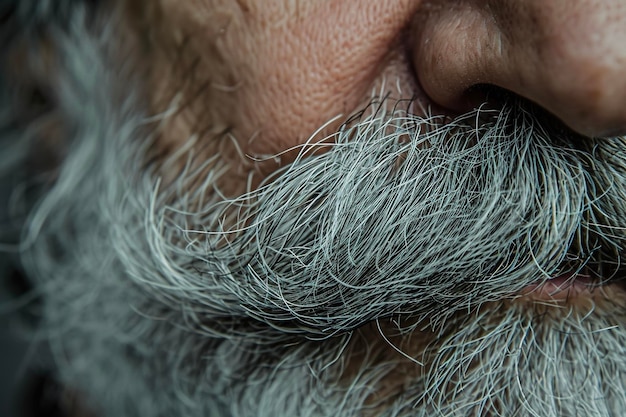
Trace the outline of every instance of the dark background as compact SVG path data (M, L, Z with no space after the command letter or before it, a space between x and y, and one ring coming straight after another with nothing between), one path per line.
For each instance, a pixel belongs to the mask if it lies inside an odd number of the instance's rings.
M55 381L50 370L51 360L47 350L43 344L34 345L32 336L36 330L38 321L38 307L42 301L32 297L32 288L29 281L23 273L16 255L15 245L19 237L22 221L17 217L9 214L12 199L9 191L20 178L16 175L11 178L0 178L0 417L64 417L59 404L63 390Z
M50 356L44 344L33 344L31 337L37 326L37 301L27 303L23 302L24 298L32 299L27 281L16 266L14 261L8 256L0 254L0 417L67 417L62 405L63 389L56 382L50 369Z
M7 417L16 417L24 415L23 410L24 395L26 390L26 376L33 371L27 363L27 357L29 348L26 338L21 329L22 323L18 312L13 311L12 305L15 301L15 293L11 285L12 275L16 274L6 256L0 256L0 305L0 416Z

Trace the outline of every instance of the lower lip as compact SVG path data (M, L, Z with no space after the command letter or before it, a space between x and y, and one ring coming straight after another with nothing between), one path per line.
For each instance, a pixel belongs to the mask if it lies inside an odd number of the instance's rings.
M600 287L593 282L589 276L581 275L564 274L544 282L527 286L520 293L521 298L527 298L538 301L559 301L577 298L581 296L586 297L592 297L594 292Z

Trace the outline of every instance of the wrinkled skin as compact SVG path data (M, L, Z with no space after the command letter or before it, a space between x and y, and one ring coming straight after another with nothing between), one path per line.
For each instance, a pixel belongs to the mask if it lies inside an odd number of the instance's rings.
M0 178L12 185L11 222L20 235L6 248L17 254L39 298L37 337L51 348L55 373L89 411L102 416L535 416L618 416L626 412L626 269L622 257L626 236L626 79L626 1L576 0L185 0L85 2L68 0L51 7L25 1L13 4L2 40L3 89L0 140ZM24 183L37 186L24 194Z

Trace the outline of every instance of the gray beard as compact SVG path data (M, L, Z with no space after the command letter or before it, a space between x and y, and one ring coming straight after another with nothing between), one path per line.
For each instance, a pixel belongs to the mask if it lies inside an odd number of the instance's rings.
M501 111L475 111L450 123L409 115L384 101L345 124L332 138L316 138L301 147L298 158L251 192L235 199L224 198L215 187L225 168L219 156L202 163L191 146L159 163L146 164L145 155L153 143L146 118L106 60L103 45L112 48L110 34L95 39L77 23L72 34L59 40L65 63L57 84L60 109L72 126L73 138L55 183L30 216L22 241L22 259L44 300L40 332L53 351L60 376L68 385L79 388L102 416L399 416L617 416L626 410L624 302L608 300L600 306L551 315L505 301L529 285L571 272L602 273L602 278L622 277L621 251L626 235L626 138L591 140L549 133L518 103L506 104ZM374 324L403 338L419 333L429 336L422 348L380 357L361 329ZM400 366L414 368L395 391L375 396ZM162 179L163 172L180 165L186 166L166 185Z

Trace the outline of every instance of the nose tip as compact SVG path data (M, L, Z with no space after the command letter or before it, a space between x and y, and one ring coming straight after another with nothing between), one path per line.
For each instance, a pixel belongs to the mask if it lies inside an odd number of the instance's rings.
M428 95L437 103L456 110L468 110L468 92L476 85L491 84L511 91L536 103L552 113L572 129L587 136L614 136L626 133L626 1L605 2L596 0L522 0L507 2L495 1L467 2L454 8L437 8L421 21L416 31L415 66L420 82Z

